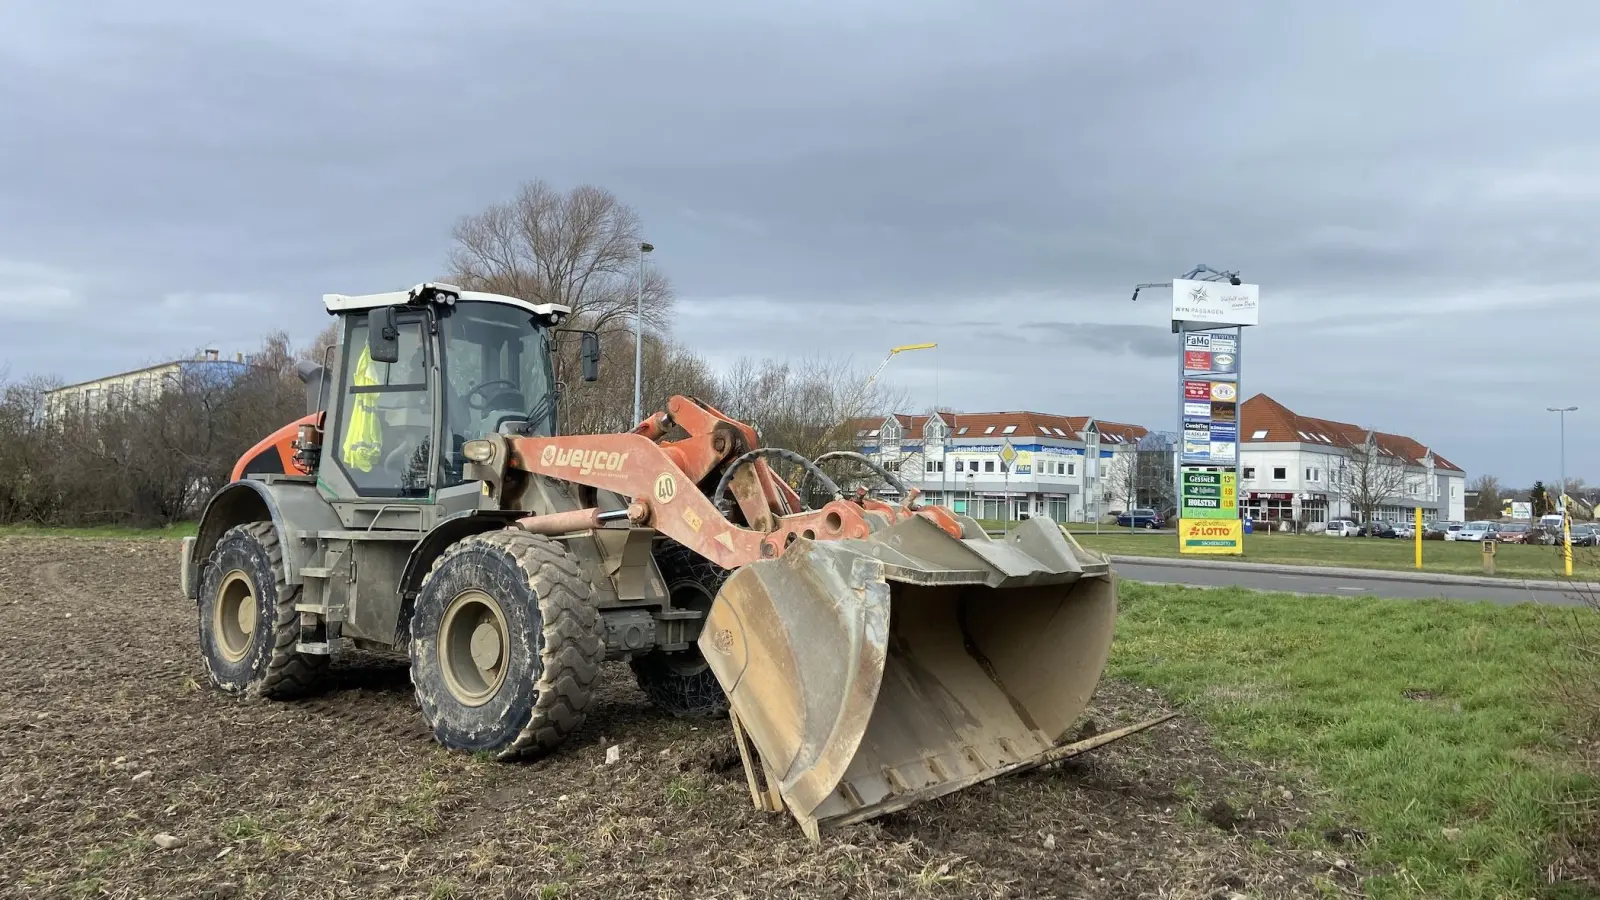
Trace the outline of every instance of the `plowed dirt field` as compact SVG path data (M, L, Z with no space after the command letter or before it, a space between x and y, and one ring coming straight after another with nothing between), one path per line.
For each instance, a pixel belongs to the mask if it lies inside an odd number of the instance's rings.
M197 654L194 609L177 594L175 542L0 538L0 896L95 898L554 898L1288 897L1360 891L1354 873L1331 853L1300 848L1284 834L1310 821L1302 791L1280 775L1217 753L1203 726L1185 717L1049 770L991 783L869 823L825 833L820 847L808 844L791 818L752 809L727 723L675 721L652 710L624 666L610 666L586 725L560 752L532 764L508 765L443 750L422 726L403 661L366 658L341 662L326 693L307 702L275 703L227 697L211 688ZM1105 730L1163 711L1162 700L1147 690L1108 680L1097 695L1090 726ZM606 765L606 748L620 747L621 761Z

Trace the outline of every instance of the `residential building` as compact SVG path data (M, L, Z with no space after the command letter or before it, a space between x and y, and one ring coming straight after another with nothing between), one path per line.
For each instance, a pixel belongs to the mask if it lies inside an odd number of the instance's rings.
M998 519L1044 516L1060 522L1089 520L1110 510L1105 474L1130 457L1147 431L1139 426L1080 417L1018 411L923 415L896 415L850 422L860 451L897 474L909 486L920 490L923 503L946 506L977 518ZM1017 454L1008 473L1001 464L1001 451L1008 440Z
M1363 493L1380 501L1373 515L1383 521L1409 520L1420 506L1426 520L1462 521L1466 510L1465 472L1438 452L1408 436L1376 431L1357 425L1299 414L1264 393L1248 398L1241 408L1239 493L1242 509L1259 523L1293 522L1302 526L1326 522L1333 518L1359 518L1359 501ZM1383 479L1363 473L1382 470Z
M146 402L156 398L185 379L230 380L244 373L248 365L245 355L241 353L233 360L222 360L217 350L207 349L194 359L176 360L61 387L47 392L44 401L44 413L47 420L56 420L72 413L98 412L116 408L124 402Z

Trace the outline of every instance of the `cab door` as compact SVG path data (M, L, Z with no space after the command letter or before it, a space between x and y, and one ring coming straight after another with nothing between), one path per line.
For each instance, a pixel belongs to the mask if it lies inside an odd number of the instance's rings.
M366 312L347 314L330 427L324 438L318 484L335 505L348 528L423 530L432 523L425 509L431 499L435 455L436 411L434 354L430 345L426 310L406 309L396 315L399 352L397 362L387 363L373 360L368 346L369 316Z

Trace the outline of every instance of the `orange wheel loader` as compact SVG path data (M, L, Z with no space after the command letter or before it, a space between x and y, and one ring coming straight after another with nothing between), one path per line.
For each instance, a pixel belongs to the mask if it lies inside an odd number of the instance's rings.
M212 679L223 690L285 699L315 691L330 659L355 648L407 653L420 711L441 745L514 760L548 751L582 725L603 660L626 660L649 699L671 715L729 716L756 804L790 811L814 840L820 827L854 822L1050 760L1091 696L1108 658L1117 583L1105 557L1085 551L1048 520L1032 518L1003 540L992 539L972 520L937 507L919 508L908 489L895 504L843 492L813 460L760 444L755 429L681 395L627 434L561 435L550 348L563 333L577 335L585 380L597 378L600 344L593 333L561 329L567 307L425 283L406 291L360 296L324 295L341 337L320 366L304 366L309 414L267 437L237 463L231 482L212 496L181 560L182 592L197 605L201 653ZM780 457L796 464L823 489L814 509L768 463Z

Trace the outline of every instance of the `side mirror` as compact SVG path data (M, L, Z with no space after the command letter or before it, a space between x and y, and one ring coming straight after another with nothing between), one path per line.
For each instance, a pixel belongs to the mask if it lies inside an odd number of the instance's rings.
M371 359L375 362L394 363L399 361L399 332L396 323L395 311L393 307L379 307L373 309L369 315L368 348Z
M582 370L582 377L585 382L596 382L599 376L600 344L597 333L592 331L582 332L580 348L580 355Z

